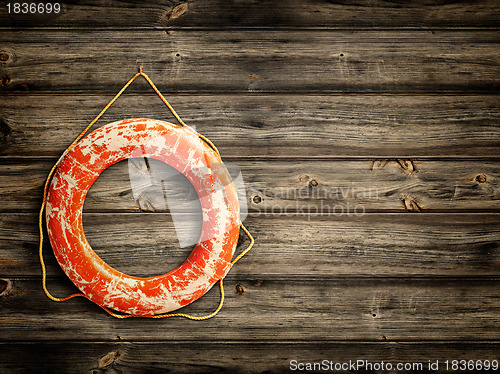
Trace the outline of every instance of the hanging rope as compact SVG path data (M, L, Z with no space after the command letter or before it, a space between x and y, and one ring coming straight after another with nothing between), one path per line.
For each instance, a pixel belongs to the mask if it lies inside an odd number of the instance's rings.
M83 297L88 299L87 296L81 293L76 293L63 298L54 297L48 290L46 284L46 280L47 276L45 263L43 257L43 214L46 205L48 188L52 177L57 167L62 159L78 142L130 85L137 77L142 76L149 84L169 109L179 123L184 127L188 126L184 122L151 80L143 71L143 67L140 65L139 70L121 89L101 111L66 149L60 158L51 169L46 179L44 187L42 204L39 214L39 257L42 270L42 286L45 293L51 300L58 302L63 302L71 299L75 297ZM118 314L105 307L101 306L107 313L114 317L121 319L133 317L142 317L158 319L160 318L181 317L193 320L205 320L214 317L222 308L224 301L224 295L223 278L219 280L220 290L220 301L218 307L210 314L203 316L194 316L183 313L173 313L148 316L140 316L124 314ZM231 263L233 265L251 249L255 242L253 236L241 222L240 226L250 240L248 247L237 256ZM211 146L220 158L220 153L213 143L209 139L202 135L198 134L201 139Z

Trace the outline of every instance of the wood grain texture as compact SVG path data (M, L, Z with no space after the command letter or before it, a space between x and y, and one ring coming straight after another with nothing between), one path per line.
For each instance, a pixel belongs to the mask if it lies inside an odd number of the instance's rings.
M497 27L500 22L500 14L497 4L494 0L465 1L422 0L409 2L389 2L381 0L360 0L347 2L340 0L324 0L238 1L227 2L218 0L193 0L189 1L173 0L126 1L114 0L105 3L89 0L84 1L60 1L63 4L61 14L30 15L8 14L5 7L0 8L0 19L3 27L30 27L47 28L51 27L75 29L104 28L152 28L165 27L210 28L265 27L279 28L284 27L314 27L350 28L369 27L398 28Z
M355 277L498 276L500 272L500 235L499 216L495 214L369 214L359 217L307 216L300 214L296 216L250 216L244 223L258 240L254 248L229 272L229 279L242 277L300 279L306 277L330 278L339 277ZM180 248L170 216L162 213L139 214L98 214L86 213L84 217L85 232L96 253L107 263L126 274L140 276L152 276L162 274L179 266L187 257L193 247ZM37 219L35 214L1 214L0 219L0 274L7 276L39 276ZM44 254L50 276L64 276L54 258L47 240ZM245 248L247 244L247 239L238 246L237 252Z
M341 160L270 160L266 161L238 160L225 159L228 166L235 165L241 169L247 195L242 197L251 213L293 213L304 208L314 214L316 210L326 213L357 212L398 212L409 211L432 212L500 212L500 166L497 161L463 161L445 160L440 161L393 159L371 161ZM198 199L196 192L187 180L168 174L170 169L166 164L156 160L149 160L149 170L138 170L143 159L119 162L104 171L89 191L85 203L85 212L116 212L165 211L168 207L168 199L175 199L179 206ZM4 164L0 165L0 202L0 212L33 212L39 209L45 179L55 160L5 160ZM131 178L135 181L132 188Z
M298 159L324 157L410 158L415 157L500 157L500 109L496 95L315 95L188 95L169 94L167 98L185 121L216 143L224 158L286 157ZM30 157L47 156L58 158L63 151L108 102L113 95L45 95L17 94L2 97L0 101L0 157ZM159 98L149 94L142 96L125 93L109 110L95 126L127 118L142 117L175 121ZM143 86L140 80L136 86Z
M500 85L500 8L497 0L420 0L409 2L377 0L250 0L246 1L184 0L65 1L60 15L9 15L0 7L0 319L0 372L18 373L86 372L94 374L163 373L289 373L289 361L356 360L407 362L454 359L497 359L500 346L500 224L499 205L500 115L498 96ZM84 298L54 304L42 293L38 257L37 213L43 180L52 163L141 65L185 120L217 144L225 160L240 165L245 179L250 215L245 222L257 239L254 249L231 270L225 283L227 300L218 317L200 323L184 320L114 319ZM106 171L91 190L85 206L84 223L88 239L100 257L119 270L137 276L157 275L176 267L186 258L192 247L180 248L173 226L181 218L183 234L190 228L189 214L145 213L166 208L157 180L138 197L133 195L125 162ZM141 79L103 117L100 124L131 117L173 119ZM58 297L76 290L56 263L47 241L44 250L49 276L49 289ZM361 216L316 213L319 205L362 204L368 213ZM213 311L220 295L215 286L208 294L182 311L200 315ZM348 187L373 190L376 194L349 195ZM192 199L193 191L175 192L179 198ZM245 247L248 239L241 238L237 251ZM143 171L137 160L134 170Z
M439 361L440 369L432 373L448 373L444 362L453 357L468 359L492 360L497 357L500 347L500 343L482 343L472 342L464 343L438 342L416 343L405 342L401 343L336 342L293 342L279 343L263 341L259 342L212 342L208 343L175 341L147 342L118 342L114 343L100 342L71 342L0 343L0 368L12 374L23 374L30 370L40 372L89 372L95 374L111 374L192 373L198 374L233 373L239 374L264 373L290 373L290 361L295 360L302 362L319 362L326 360L338 363L361 360L367 360L372 363L383 361L395 365L399 362L405 363L411 360L416 363L423 363L425 369L430 361ZM19 362L24 362L23 368L18 367Z
M116 93L141 65L160 88L172 92L220 93L231 92L370 93L402 93L497 92L500 87L500 58L497 31L478 31L474 33L458 31L381 31L376 33L363 31L241 31L143 31L139 34L132 31L89 31L83 34L77 31L56 32L42 31L3 32L3 49L11 58L0 65L1 86L0 92L99 92ZM131 91L140 92L149 91L146 83L131 86Z
M154 320L148 319L118 320L109 316L96 305L82 298L64 303L54 303L43 294L39 280L11 279L11 289L0 298L0 323L2 327L1 341L56 341L67 340L90 341L116 341L117 337L125 341L145 341L168 340L202 341L208 344L212 341L307 341L311 342L356 341L499 341L500 333L497 327L500 322L499 304L500 290L498 280L479 279L449 280L427 279L401 280L390 279L270 280L226 280L226 304L216 318L204 321L202 326L194 321L180 319ZM199 315L215 309L219 298L219 291L215 286L203 298L184 308L184 312ZM55 295L65 295L73 291L62 281L49 280L49 286ZM237 284L244 290L243 294L234 291Z

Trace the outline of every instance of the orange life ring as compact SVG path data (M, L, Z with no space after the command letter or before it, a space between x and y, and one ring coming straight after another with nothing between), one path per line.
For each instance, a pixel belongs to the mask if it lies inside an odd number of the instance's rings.
M197 133L189 127L179 127L169 123L148 119L129 119L104 125L86 136L61 158L48 191L46 210L46 218L49 237L56 258L65 273L86 297L99 305L128 314L146 316L170 312L188 304L203 296L216 282L225 276L231 267L231 261L238 239L240 222L238 198L234 184L218 153L200 139ZM202 209L203 223L201 237L191 254L181 266L163 275L154 277L134 277L119 272L104 262L92 249L85 236L82 220L82 210L86 193L102 171L116 162L130 157L149 157L163 161L185 175L197 191Z

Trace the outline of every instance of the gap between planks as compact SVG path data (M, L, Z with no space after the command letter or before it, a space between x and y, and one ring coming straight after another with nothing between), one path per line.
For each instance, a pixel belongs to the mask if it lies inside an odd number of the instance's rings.
M91 31L159 31L206 32L247 31L289 31L304 32L327 31L363 32L384 31L404 32L407 31L437 32L441 31L460 32L464 31L475 32L491 32L500 31L500 28L495 26L487 26L475 27L467 26L463 27L459 26L454 26L434 27L430 26L386 27L368 26L364 27L356 26L351 27L345 26L340 27L328 26L309 26L305 27L295 26L241 26L214 27L206 26L200 27L178 26L154 26L146 27L142 26L118 27L106 27L101 26L90 28ZM90 27L43 27L37 26L33 27L27 26L26 27L18 26L8 27L0 26L0 31L37 31L66 32L83 31L88 32Z
M438 156L431 156L420 155L416 156L406 155L377 156L379 155L367 156L343 155L313 156L309 155L305 156L295 155L284 156L272 155L261 156L257 155L239 156L235 155L225 156L222 153L223 161L238 161L242 160L261 161L273 160L282 161L292 160L301 161L379 161L403 159L413 161L493 161L491 162L500 161L500 155L468 156L442 155ZM51 156L15 155L17 156L0 155L0 159L6 164L14 164L18 161L53 161L54 163L60 158Z
M316 339L313 341L309 341L301 339L291 340L240 340L234 339L212 340L187 338L182 340L150 338L149 340L129 339L119 336L117 338L106 340L76 340L68 339L35 341L30 340L0 341L0 347L7 347L15 345L24 345L28 346L33 345L40 346L41 344L46 345L77 344L80 346L89 345L100 345L104 346L115 345L152 345L156 346L160 344L179 345L207 344L212 345L219 345L223 346L228 345L241 346L242 344L260 346L264 345L273 346L284 345L297 346L304 345L311 346L324 345L322 344L335 345L352 346L395 347L408 345L413 347L426 346L430 344L446 347L450 345L456 345L460 346L471 345L483 346L488 345L500 345L500 341L495 339L469 340L446 340L430 339L414 341L401 339L381 340L341 340ZM2 368L0 359L0 369Z

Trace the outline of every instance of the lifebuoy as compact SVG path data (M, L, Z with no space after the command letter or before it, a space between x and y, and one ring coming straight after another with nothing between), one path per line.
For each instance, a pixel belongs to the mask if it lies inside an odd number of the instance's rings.
M154 315L173 311L200 298L219 280L225 276L231 267L231 260L238 240L240 223L238 198L234 184L218 153L200 139L197 133L187 126L181 127L165 122L149 119L128 119L104 125L81 140L62 157L53 176L47 195L46 216L48 233L56 259L66 274L87 298L101 306L128 314L140 316ZM83 229L82 210L87 192L103 170L121 160L132 157L149 157L163 161L185 175L197 191L202 209L203 222L200 240L184 263L177 268L163 275L154 277L134 277L119 272L104 262L93 250L87 240Z

